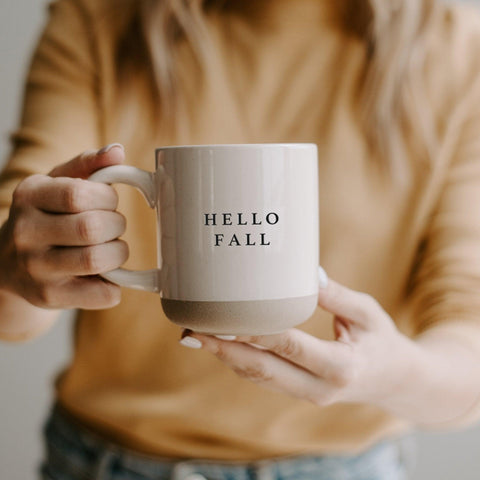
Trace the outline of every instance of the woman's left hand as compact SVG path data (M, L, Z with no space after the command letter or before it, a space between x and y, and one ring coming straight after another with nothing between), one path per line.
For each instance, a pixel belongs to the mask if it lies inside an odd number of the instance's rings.
M307 400L318 405L327 405L337 402L364 402L388 407L390 399L403 390L417 359L418 345L399 332L391 318L371 296L351 290L331 280L325 288L319 290L318 305L334 315L334 325L335 340L330 341L317 338L297 329L290 329L280 334L256 336L241 336L226 340L212 336L198 334L190 331L185 331L182 341L184 345L204 349L212 353L240 376L274 390Z

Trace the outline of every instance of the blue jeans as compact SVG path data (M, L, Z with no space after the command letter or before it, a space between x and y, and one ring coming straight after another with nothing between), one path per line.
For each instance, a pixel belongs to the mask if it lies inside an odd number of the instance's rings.
M228 463L198 460L187 460L183 461L165 460L144 456L110 444L93 434L77 426L56 407L49 418L45 428L46 450L46 458L41 468L41 480L322 480L407 480L405 452L401 442L384 442L357 456L312 456L285 458L243 463L234 462Z

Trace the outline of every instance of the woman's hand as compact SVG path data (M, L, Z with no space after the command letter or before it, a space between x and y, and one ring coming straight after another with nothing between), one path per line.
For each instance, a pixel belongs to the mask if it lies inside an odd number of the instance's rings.
M85 180L95 171L106 166L121 163L124 157L123 148L115 144L94 152L86 152L67 163L57 167L48 175L33 175L21 182L15 190L8 220L0 230L0 288L19 295L34 305L46 308L105 308L117 304L120 299L120 288L100 278L97 274L116 268L128 258L128 249L125 243L117 239L125 231L125 218L116 211L118 200L115 190L110 186Z
M182 344L201 347L214 354L240 376L274 390L307 400L319 405L326 405L336 402L364 402L380 404L401 389L411 373L411 366L415 356L416 346L397 330L392 320L376 301L368 295L353 291L330 280L326 288L320 289L318 297L318 305L334 315L335 341L329 341L316 338L297 329L291 329L279 334L249 337L242 336L227 340L186 331Z
M319 289L318 305L333 314L335 340L331 341L319 339L297 329L291 329L279 334L224 339L185 331L181 343L186 346L204 349L212 353L240 376L271 389L324 406L339 402L358 402L372 404L406 419L425 424L433 424L455 421L467 412L479 400L479 385L476 379L480 369L478 358L462 343L438 332L431 331L414 341L399 332L391 318L371 296L351 290L333 281L329 281L327 287Z
M480 403L480 360L477 352L461 339L451 335L448 328L432 328L413 340L400 333L391 318L371 296L351 290L333 281L328 281L325 274L325 286L319 290L318 305L333 314L335 340L330 341L319 339L297 329L291 329L279 334L266 336L219 338L185 331L181 343L186 346L205 349L215 355L240 376L264 386L323 406L338 402L360 402L377 406L407 420L429 425L460 424L470 418L478 418Z

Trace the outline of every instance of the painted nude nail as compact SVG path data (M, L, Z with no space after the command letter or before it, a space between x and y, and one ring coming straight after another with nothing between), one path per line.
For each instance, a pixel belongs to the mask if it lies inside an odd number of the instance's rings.
M323 289L327 287L328 285L328 276L324 269L320 266L319 265L318 270L319 288Z
M195 338L189 336L185 336L185 337L181 339L179 343L184 346L190 348L194 349L198 349L202 348L202 344L201 341Z
M234 335L215 335L215 337L221 340L229 341L233 341L236 340L237 337Z

